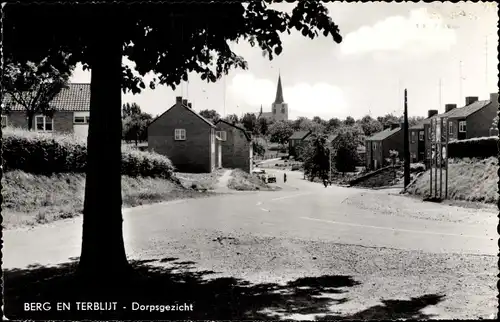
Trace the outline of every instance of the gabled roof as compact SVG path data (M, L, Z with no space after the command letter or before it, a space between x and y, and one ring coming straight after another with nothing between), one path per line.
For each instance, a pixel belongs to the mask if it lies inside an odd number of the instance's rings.
M382 131L375 134L370 137L366 138L367 141L378 141L383 140L393 135L402 130L399 126L398 128L392 129L387 129Z
M90 84L86 83L70 83L67 88L63 88L60 92L49 104L49 106L57 111L90 111ZM12 100L11 95L4 95L2 103L5 104L11 103L12 104L10 108L13 111L25 111L25 107Z
M299 139L301 140L303 139L312 133L311 131L295 131L289 138L289 140L295 139Z
M490 104L492 102L489 100L484 100L480 101L477 101L473 103L460 108L456 108L452 110L447 113L445 113L448 118L465 118L474 113L480 110L484 107Z
M195 115L210 126L210 127L215 128L215 125L211 122L199 114L191 108L184 104L181 104L181 106L187 110ZM160 118L172 109L178 105L176 104L175 104L172 106L149 123L148 127L150 126Z
M231 123L221 119L220 119L214 124L217 125L219 123L223 123L233 127L243 132L248 141L251 141L251 137L249 133L243 128Z

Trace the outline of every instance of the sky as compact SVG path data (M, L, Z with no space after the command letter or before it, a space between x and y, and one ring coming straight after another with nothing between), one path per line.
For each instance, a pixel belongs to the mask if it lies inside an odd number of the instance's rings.
M493 2L427 3L329 3L325 4L333 20L339 27L343 40L341 44L335 43L332 39L321 36L313 40L303 37L300 32L282 35L283 53L271 61L264 57L260 49L245 42L231 43L232 50L246 59L249 66L248 70L235 69L216 83L207 83L194 73L189 75L190 83L184 83L174 91L168 86L157 86L155 90L143 90L141 94L123 94L123 102L136 102L145 111L156 117L174 104L176 96L182 96L192 102L194 110L214 109L222 116L234 113L240 116L247 112L270 111L276 94L278 74L281 74L285 101L288 105L290 118L319 116L324 119L353 117L358 118L368 115L375 117L390 113L402 116L404 103L404 88L408 93L408 112L410 116L426 116L429 109L436 109L443 113L445 104L454 103L463 107L466 96L477 96L481 99L489 99L489 93L498 92L498 19L496 6ZM79 65L71 77L71 83L90 83L90 71L83 71ZM271 5L277 10L290 11L295 4L284 3ZM148 84L153 75L147 75L145 79Z

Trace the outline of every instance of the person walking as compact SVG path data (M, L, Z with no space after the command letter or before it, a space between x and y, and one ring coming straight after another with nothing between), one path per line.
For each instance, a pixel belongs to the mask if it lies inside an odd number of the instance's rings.
M287 176L285 172L284 174L284 182L285 184L287 180Z

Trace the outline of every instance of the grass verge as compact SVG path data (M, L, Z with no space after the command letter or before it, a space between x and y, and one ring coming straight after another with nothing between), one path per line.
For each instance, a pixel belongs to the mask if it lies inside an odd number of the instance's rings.
M82 213L83 207L85 180L85 175L72 173L56 174L49 176L31 174L20 171L11 171L4 174L2 185L3 202L2 207L3 227L7 229L25 226L32 226L77 216ZM211 193L206 193L186 188L169 180L159 178L135 177L122 176L122 195L124 208L159 202L181 199L211 196Z
M236 169L231 172L231 177L228 182L228 188L235 190L242 191L270 191L279 190L280 188L276 186L272 186L265 183L256 175L248 173L240 169Z
M460 159L450 160L449 164L448 185L448 199L470 202L474 202L493 203L497 202L498 196L497 192L498 188L497 184L498 180L497 172L498 168L498 162L496 158L492 157L487 159ZM427 171L417 179L406 191L410 194L425 197L430 196L430 176L429 171ZM443 170L442 186L443 184L443 195L445 190L445 173Z
M211 190L215 189L219 179L225 171L224 169L218 169L211 173L182 173L178 172L174 175L181 181L182 186L189 189L202 190L202 191Z

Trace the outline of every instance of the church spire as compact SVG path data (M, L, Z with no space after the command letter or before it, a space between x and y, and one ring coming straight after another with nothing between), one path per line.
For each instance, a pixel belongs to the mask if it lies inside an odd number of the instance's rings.
M281 77L280 72L279 75L277 88L277 91L275 101L275 102L273 103L278 104L284 103L283 92L282 88Z

